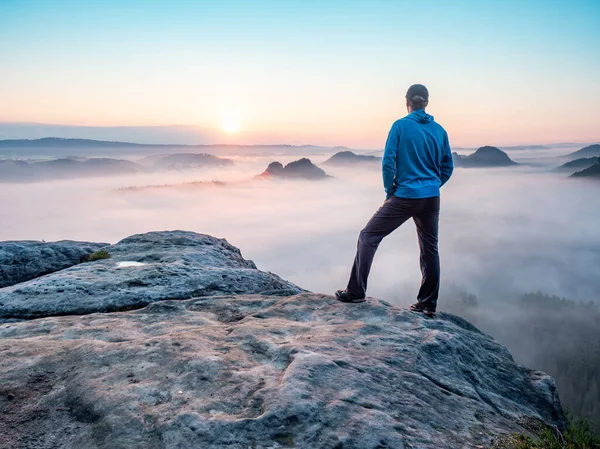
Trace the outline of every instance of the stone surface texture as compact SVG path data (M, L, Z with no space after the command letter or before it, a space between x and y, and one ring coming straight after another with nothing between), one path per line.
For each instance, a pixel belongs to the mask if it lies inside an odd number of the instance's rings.
M5 241L0 243L0 288L23 282L53 272L64 269L77 264L86 256L107 245L106 243L98 243L67 241L48 243L37 241Z
M459 317L442 313L434 320L372 298L362 304L342 304L330 296L307 292L268 273L261 273L227 242L199 234L172 232L133 236L110 248L113 259L77 266L20 285L21 294L12 287L0 289L2 310L27 318L42 315L68 314L0 324L0 448L142 449L217 448L243 449L294 448L374 449L489 447L498 434L526 432L530 421L561 427L564 419L553 378L515 364L507 349ZM99 313L125 303L139 309L112 313ZM117 269L118 262L148 263ZM62 286L52 286L51 278Z
M205 235L182 231L170 231L131 236L114 245L106 247L112 258L79 264L23 283L0 289L0 320L13 319L27 319L58 315L68 315L118 311L139 308L156 301L167 299L188 299L193 297L223 294L295 294L304 290L272 274L257 270L253 262L245 260L238 249L224 240ZM138 262L144 265L120 267L123 262Z

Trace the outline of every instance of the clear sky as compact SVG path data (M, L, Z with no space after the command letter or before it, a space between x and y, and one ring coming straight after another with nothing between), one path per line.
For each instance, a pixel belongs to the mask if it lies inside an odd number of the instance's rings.
M404 93L411 83L423 83L431 90L429 111L448 130L453 145L500 145L573 141L600 141L600 0L342 0L239 0L0 0L0 122L35 122L51 124L97 126L150 126L181 125L199 130L199 141L344 145L361 148L381 148L392 122L405 114Z

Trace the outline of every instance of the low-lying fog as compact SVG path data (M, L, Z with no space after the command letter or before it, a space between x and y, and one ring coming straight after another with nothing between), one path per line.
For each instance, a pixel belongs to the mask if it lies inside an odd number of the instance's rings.
M244 256L255 261L260 269L272 271L309 290L328 293L345 287L359 232L384 199L380 170L375 168L334 169L320 165L328 156L313 155L312 160L335 178L323 181L257 180L252 177L264 170L270 161L279 159L283 164L303 156L299 154L276 158L272 157L236 158L232 168L142 174L134 176L69 180L27 184L0 184L1 240L40 239L48 241L63 239L115 242L132 234L155 230L184 229L222 237L240 248ZM551 170L566 161L555 157L569 151L557 150L510 151L512 159L528 164L509 168L479 169L456 169L453 177L443 190L440 241L444 289L447 294L464 291L489 299L500 300L535 291L581 300L597 300L600 296L600 213L599 200L600 186L597 182L568 179L567 174ZM382 242L372 270L369 294L404 306L414 300L419 284L418 248L413 222L408 223ZM176 185L170 188L118 189L125 187L157 186ZM210 184L184 185L194 181L206 181ZM224 181L226 185L211 185L212 180ZM439 308L445 307L442 295Z

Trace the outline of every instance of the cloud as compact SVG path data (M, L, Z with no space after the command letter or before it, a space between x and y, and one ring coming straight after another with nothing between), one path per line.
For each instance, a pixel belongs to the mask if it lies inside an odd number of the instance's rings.
M0 206L4 216L0 239L71 239L115 242L131 234L163 229L185 229L226 238L263 269L273 271L310 290L330 293L345 286L354 254L358 233L384 199L379 170L366 168L354 170L327 168L335 178L318 182L298 181L254 180L253 176L263 171L273 157L238 158L234 167L209 171L202 170L20 185L5 184ZM458 170L443 192L440 243L444 286L466 290L482 297L501 299L536 290L580 300L600 295L600 239L596 228L600 215L593 207L597 197L597 184L564 179L564 174L549 171L553 160L548 158L547 165L487 170ZM419 285L418 249L414 225L410 221L382 242L374 263L368 293L403 305L413 300ZM170 184L178 185L192 181L207 181L205 185L119 192L119 187ZM286 163L298 156L287 155L279 161ZM215 180L228 182L225 186L210 184ZM314 162L322 162L327 156L317 156Z

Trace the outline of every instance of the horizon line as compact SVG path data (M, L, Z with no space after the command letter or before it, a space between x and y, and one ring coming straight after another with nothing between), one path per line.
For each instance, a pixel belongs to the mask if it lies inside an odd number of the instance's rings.
M270 144L249 144L227 143L192 144L176 143L142 143L130 141L106 140L72 137L47 136L38 138L26 138L0 139L0 143L11 142L34 142L52 139L55 140L76 141L81 141L112 144L119 145L144 146L159 147L245 147L249 148L258 147L277 147L308 148L306 147L337 149L375 151L380 151L384 148L355 148L342 145L337 145L333 146L327 145L303 144L299 145L286 143ZM487 144L478 146L453 146L452 149L476 149L485 146L494 146L498 148L541 147L548 147L564 145L589 145L600 144L600 141L596 142L585 141L587 142L559 142L528 144L508 145L491 145Z
M327 148L341 148L354 149L368 151L378 151L383 149L383 146L373 147L367 147L339 145L322 145L311 143L294 144L278 142L279 143L255 143L251 144L233 143L154 143L156 142L146 143L141 142L137 139L131 140L116 140L94 139L82 137L70 137L48 136L33 138L2 138L2 132L0 132L0 142L11 140L17 141L22 140L30 140L30 141L53 138L60 139L75 139L102 142L120 143L131 145L162 146L180 146L184 147L205 146L269 147L286 146L299 148L304 147ZM123 125L101 125L79 124L64 124L44 122L24 122L0 121L0 125L27 126L35 125L47 127L62 127L102 129L109 129L146 128L151 129L180 128L195 129L199 131L216 130L198 125L171 124L159 125L135 125L131 124ZM600 136L596 139L581 141L565 141L541 143L540 142L524 143L498 144L491 144L488 142L476 145L452 145L451 148L464 149L476 149L488 145L494 146L500 148L512 148L528 146L543 146L584 145L600 144Z

